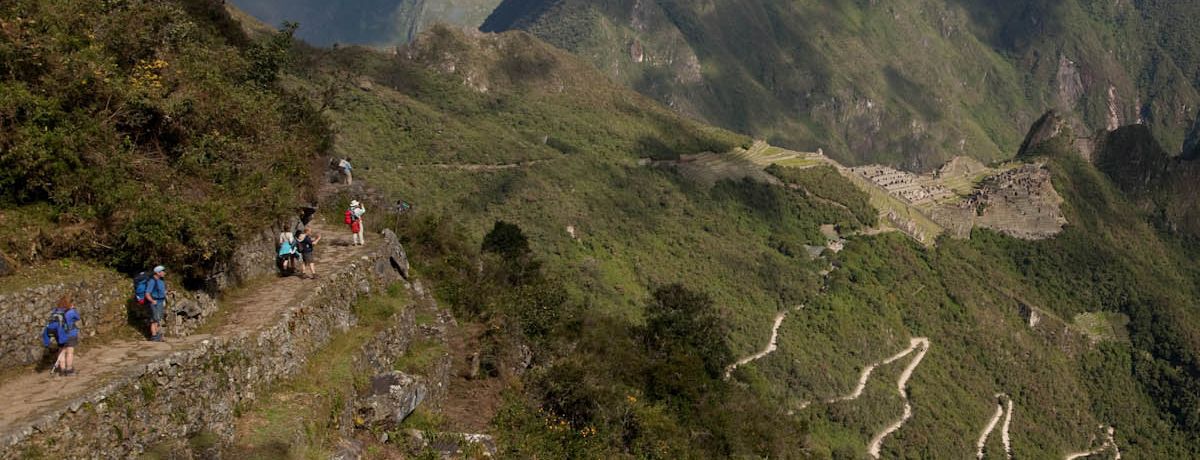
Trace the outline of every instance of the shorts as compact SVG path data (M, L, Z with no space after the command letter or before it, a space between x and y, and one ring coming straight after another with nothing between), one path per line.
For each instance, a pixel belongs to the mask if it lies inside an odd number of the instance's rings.
M77 347L79 342L79 340L78 336L71 336L66 342L65 344L60 344L60 347L66 348L67 347Z
M161 323L163 319L165 308L166 301L163 299L158 301L154 304L149 304L150 313L151 313L150 321L153 323Z
M313 252L304 252L306 253L301 253L302 257L304 263L314 263L315 261L315 256Z

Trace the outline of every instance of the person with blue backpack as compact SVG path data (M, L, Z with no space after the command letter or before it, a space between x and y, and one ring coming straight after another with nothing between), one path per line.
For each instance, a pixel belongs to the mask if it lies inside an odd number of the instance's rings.
M166 305L167 291L165 280L165 267L160 265L153 268L153 275L140 274L135 279L135 297L138 303L149 307L150 315L150 336L149 340L162 343L163 339L160 327L163 318Z
M74 351L79 342L79 325L82 320L69 295L63 295L58 301L42 334L42 339L44 347L50 347L52 338L61 350L50 373L56 372L63 376L70 376L76 374L73 366Z

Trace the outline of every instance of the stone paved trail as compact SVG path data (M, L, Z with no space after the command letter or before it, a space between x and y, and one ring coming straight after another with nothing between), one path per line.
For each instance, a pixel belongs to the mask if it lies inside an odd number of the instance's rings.
M32 421L42 414L69 403L78 397L109 384L112 378L162 357L194 347L215 336L235 336L256 331L276 317L304 293L305 286L315 281L292 277L276 277L250 291L238 293L237 297L222 299L221 306L220 323L213 334L201 334L178 338L167 337L165 342L159 343L144 341L114 341L92 349L85 339L76 354L77 375L69 377L52 376L47 372L30 372L11 378L0 385L0 433L6 433L25 422ZM364 256L370 247L383 239L376 237L365 246L349 246L350 237L345 228L314 223L312 228L323 237L316 250L318 276L339 271L355 258Z

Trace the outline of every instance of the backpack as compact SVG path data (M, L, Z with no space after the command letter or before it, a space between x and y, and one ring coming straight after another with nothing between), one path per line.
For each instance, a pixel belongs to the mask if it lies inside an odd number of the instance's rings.
M62 338L69 338L69 333L74 326L67 322L65 316L68 311L58 308L53 309L47 324L47 328L53 331L55 339L62 343L66 341Z
M352 210L346 210L345 213L344 220L345 224L349 225L353 222L354 218L354 214L353 214Z
M146 294L149 288L148 283L152 276L147 272L143 271L136 275L133 280L134 288L134 299L139 303L144 303Z

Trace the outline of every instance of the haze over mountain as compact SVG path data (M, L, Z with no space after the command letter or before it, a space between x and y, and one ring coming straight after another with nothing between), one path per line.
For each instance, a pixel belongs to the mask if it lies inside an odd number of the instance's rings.
M334 44L387 46L406 43L431 25L440 22L479 27L501 0L364 0L342 1L306 0L230 0L233 4L267 24L277 26L286 20L302 24L296 36L316 45L329 46Z
M336 12L386 10L387 33L375 31L375 23L313 18L314 34L351 33L362 43L399 43L437 19L469 27L479 26L478 11L495 6L481 28L486 31L522 29L589 60L606 74L678 111L721 126L798 150L821 149L848 163L881 162L912 170L931 170L958 154L990 161L1011 156L1028 126L1050 107L1073 116L1091 130L1144 122L1168 151L1179 153L1199 102L1200 52L1192 39L1200 6L1186 1L1118 2L1071 0L1065 2L948 0L904 0L895 2L719 0L699 3L668 0L509 0L502 2L452 2L435 11L428 2L403 2L393 5L342 3ZM274 21L282 9L309 17L307 6L266 0L242 0L252 12L270 10Z

